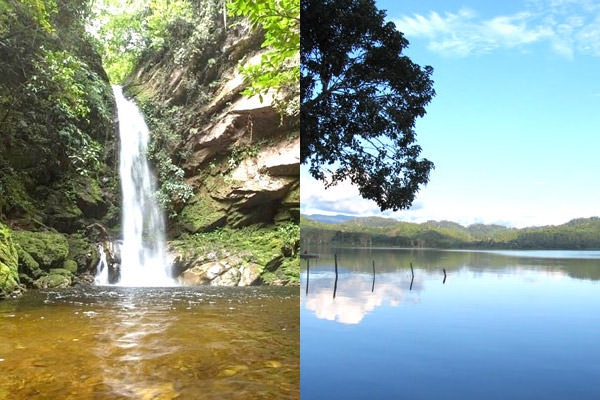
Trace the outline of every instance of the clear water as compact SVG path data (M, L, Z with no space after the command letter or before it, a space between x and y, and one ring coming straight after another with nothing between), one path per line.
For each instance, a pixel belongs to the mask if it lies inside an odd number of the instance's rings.
M176 284L171 275L171 261L168 256L165 243L165 225L163 211L159 208L154 196L157 186L147 159L147 149L149 138L149 131L142 114L134 102L125 98L120 86L113 86L118 112L120 147L120 157L119 174L121 183L122 203L122 228L123 240L120 246L121 264L120 286L172 286ZM102 268L98 268L98 275L96 280L98 284L108 284L108 274Z
M599 252L565 252L543 255L526 252L500 254L483 252L423 250L308 249L322 254L320 259L312 260L308 274L303 261L301 297L301 399L319 399L599 399L600 393L597 378L600 374L600 267ZM338 254L338 278L336 284L332 251ZM414 279L409 263L413 263Z
M299 327L298 288L182 288L145 288L93 287L82 289L71 288L53 291L29 291L20 299L0 302L0 399L20 400L39 399L155 400L238 399L299 399Z

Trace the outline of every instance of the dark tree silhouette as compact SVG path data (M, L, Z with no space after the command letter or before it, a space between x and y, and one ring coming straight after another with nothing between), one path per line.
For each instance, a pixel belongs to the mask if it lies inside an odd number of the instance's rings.
M425 114L425 107L435 94L430 77L433 69L428 66L422 68L401 53L409 43L391 22L385 22L385 12L377 9L373 0L301 0L301 162L309 165L312 176L327 183L327 188L347 178L357 185L362 197L376 201L381 210L409 208L420 185L427 183L434 164L426 159L418 159L422 148L415 143L415 119Z

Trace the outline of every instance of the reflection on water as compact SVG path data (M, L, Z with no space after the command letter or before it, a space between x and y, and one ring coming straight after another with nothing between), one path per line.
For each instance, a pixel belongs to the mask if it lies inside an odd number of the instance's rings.
M358 324L366 314L384 303L396 307L406 294L412 301L419 301L416 297L408 294L411 277L404 274L395 275L389 274L384 274L380 276L381 283L374 285L373 275L342 271L339 279L340 283L336 291L334 274L323 268L311 269L310 278L311 291L306 295L305 304L306 308L315 312L316 318L331 320L346 324ZM420 282L416 281L415 291L420 291ZM301 277L306 283L306 276L304 272ZM333 292L338 292L336 297L331 296Z
M600 261L595 252L588 259L575 252L547 254L514 254L457 251L415 250L336 249L338 265L337 283L332 249L308 249L312 253L320 253L320 259L311 261L309 272L304 266L301 278L301 331L302 399L363 399L367 398L534 399L600 399L600 387L591 384L600 373L600 348L596 345L600 332Z
M297 289L275 288L246 288L242 289L214 288L97 288L57 291L29 292L22 299L0 302L0 399L259 399L296 399L299 395L299 326Z
M103 372L103 383L109 388L109 392L122 396L137 398L154 394L175 393L173 384L165 377L158 376L144 371L144 365L151 365L154 369L156 361L180 350L178 343L173 341L164 340L165 334L172 323L176 321L178 315L169 312L170 307L164 304L158 304L151 311L142 303L144 297L137 296L134 291L117 297L114 302L109 321L98 324L98 343L102 344L93 348L93 352L100 362L100 367ZM94 318L103 318L91 310L88 315ZM119 294L114 292L108 292L114 294Z

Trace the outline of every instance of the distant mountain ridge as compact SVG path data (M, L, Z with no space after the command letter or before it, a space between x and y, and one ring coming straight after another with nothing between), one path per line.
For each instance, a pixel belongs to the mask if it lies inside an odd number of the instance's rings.
M306 217L314 221L323 223L332 224L337 224L345 222L349 220L358 218L355 216L340 214L333 215L317 214L304 215Z
M400 221L391 218L377 217L355 217L340 223L330 224L319 222L305 216L301 216L301 239L304 244L314 244L325 245L329 244L383 246L482 248L563 249L600 249L600 217L595 217L574 219L562 225L521 228L511 228L494 224L474 224L466 226L450 221L428 221L420 224Z

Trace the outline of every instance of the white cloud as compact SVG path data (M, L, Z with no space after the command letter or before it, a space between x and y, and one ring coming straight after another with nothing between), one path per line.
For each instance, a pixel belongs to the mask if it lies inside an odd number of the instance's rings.
M462 57L474 54L481 54L504 48L525 50L528 45L545 42L559 55L570 58L576 53L600 56L600 5L594 1L548 0L546 1L531 1L527 4L526 9L510 15L501 15L486 19L481 17L473 10L464 8L455 13L449 12L442 14L433 11L425 16L418 14L411 16L403 16L394 20L399 30L405 33L408 38L424 38L429 41L428 49L446 55Z
M301 190L301 204L302 212L306 214L347 214L360 216L379 215L379 209L375 202L361 198L357 188L348 181L345 181L326 189L323 183L314 179L307 174L302 174Z
M315 275L311 272L309 291L305 298L305 307L309 310L314 311L315 316L320 319L324 319L350 325L359 324L368 313L385 304L395 307L405 300L419 300L414 294L422 290L423 283L421 279L417 278L414 283L409 299L404 298L405 291L410 285L410 280L406 274L398 273L386 273L378 275L373 287L372 275L354 273L348 277L348 275L342 275L338 283L336 298L333 298L333 280L331 275ZM307 278L304 273L301 279L304 285Z

